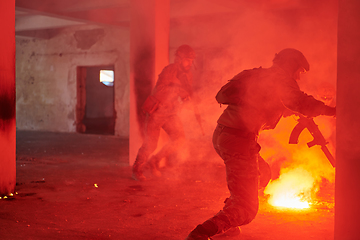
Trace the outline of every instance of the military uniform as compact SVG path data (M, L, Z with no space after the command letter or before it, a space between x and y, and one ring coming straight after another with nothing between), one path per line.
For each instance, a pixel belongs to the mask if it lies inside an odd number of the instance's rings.
M148 160L149 156L154 152L157 147L157 145L161 128L168 134L170 141L165 145L162 148L150 162L152 164L157 164L158 161L175 153L177 148L181 148L184 143L185 136L182 124L178 114L184 101L189 100L192 95L192 76L191 71L184 71L178 63L173 63L164 68L159 77L155 87L151 95L148 97L143 106L143 110L147 113L144 134L144 141L138 152L136 160L133 167L134 177L136 179L143 176L142 173L144 165Z
M335 108L330 107L301 91L293 74L301 66L307 71L309 67L306 60L302 65L297 62L287 61L283 64L291 64L299 66L280 66L274 59L274 65L269 68L258 68L242 71L221 88L215 99L221 104L228 105L217 121L217 126L213 134L213 145L217 153L224 161L226 168L226 175L230 197L226 199L224 207L213 217L196 227L188 236L186 240L197 239L206 239L211 236L225 232L229 229L250 223L255 217L258 211L258 194L259 172L258 161L260 146L257 142L258 136L261 131L274 128L287 109L300 113L308 117L314 117L320 115L335 115Z

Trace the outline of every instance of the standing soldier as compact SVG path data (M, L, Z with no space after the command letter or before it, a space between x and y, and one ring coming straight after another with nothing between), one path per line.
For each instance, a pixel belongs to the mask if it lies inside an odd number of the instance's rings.
M161 174L158 169L159 163L162 158L167 158L171 155L175 154L177 148L183 148L185 136L182 124L178 114L182 104L186 101L191 100L193 96L192 81L193 81L191 69L195 56L194 50L188 45L182 45L176 50L175 57L175 62L165 67L160 74L155 87L150 95L143 104L142 109L147 113L145 125L144 139L143 143L138 152L133 168L133 179L142 181L146 179L143 173L144 166L147 162L155 176ZM160 151L149 160L148 159L157 147L161 128L168 134L170 141L162 147ZM195 114L198 116L196 106L194 105Z
M218 124L213 135L213 144L216 151L225 163L227 179L230 197L226 199L223 209L214 216L198 226L187 236L186 240L205 240L214 235L223 233L231 229L239 229L239 226L250 223L257 215L259 203L258 198L258 159L260 146L257 142L260 131L274 128L287 108L310 118L320 115L335 116L337 108L328 106L300 90L297 82L301 73L309 70L309 63L300 51L293 49L285 49L276 54L273 60L273 65L269 68L258 68L242 71L221 88L216 97L218 103L228 105L218 120Z

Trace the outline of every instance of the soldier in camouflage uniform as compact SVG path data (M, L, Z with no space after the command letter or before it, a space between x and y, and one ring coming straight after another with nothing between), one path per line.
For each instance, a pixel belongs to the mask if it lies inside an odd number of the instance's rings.
M258 161L260 146L257 142L258 136L261 131L275 128L286 109L312 118L319 115L336 116L336 107L330 107L301 91L297 83L300 73L309 70L309 64L304 56L300 51L293 49L285 49L276 54L273 60L273 65L269 68L255 68L251 70L245 70L237 75L221 88L216 97L218 103L228 105L218 120L218 124L213 135L213 144L216 151L225 163L228 187L230 192L230 197L226 199L223 209L214 216L198 226L187 236L186 240L206 240L213 235L222 234L227 231L249 223L254 219L257 214L259 205L258 198Z
M191 69L195 55L194 50L188 45L182 45L177 50L175 54L175 62L165 67L158 77L158 80L151 94L146 100L141 108L147 113L145 127L144 141L138 152L133 168L133 178L136 180L146 180L143 172L144 167L147 162L155 175L159 176L158 165L160 160L174 154L177 148L181 148L184 142L185 136L182 124L178 114L183 102L190 100L193 96L192 83L193 79ZM161 128L168 134L170 141L155 155L148 160L149 156L156 150L157 145Z

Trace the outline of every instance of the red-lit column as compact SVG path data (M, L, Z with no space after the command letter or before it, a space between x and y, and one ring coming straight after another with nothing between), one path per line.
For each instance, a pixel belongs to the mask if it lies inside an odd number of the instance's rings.
M360 1L356 0L339 0L338 41L338 46L337 109L337 130L336 171L335 196L335 240L351 240L360 239L360 140L360 40Z
M137 152L142 143L142 134L145 115L141 112L141 106L151 91L154 85L158 75L161 71L169 62L169 50L170 0L131 0L130 45L130 135L130 143L129 162L131 166L134 163Z
M0 30L1 34L0 41L0 196L9 194L14 192L16 181L16 130L15 107L15 0L0 1Z

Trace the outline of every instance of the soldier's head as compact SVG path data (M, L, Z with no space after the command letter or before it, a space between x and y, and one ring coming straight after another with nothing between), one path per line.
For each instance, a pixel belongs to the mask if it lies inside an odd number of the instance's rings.
M309 71L309 64L307 60L303 54L299 51L295 49L291 48L287 48L282 50L274 56L273 63L279 66L286 71L294 78L297 80L300 78L300 73L305 73L303 72Z
M175 57L175 62L179 63L181 68L185 71L189 71L192 65L195 58L195 51L188 45L184 44L179 47L178 48L175 53L176 59Z

